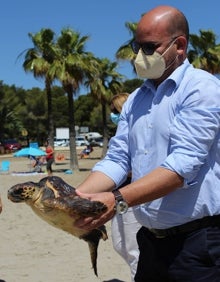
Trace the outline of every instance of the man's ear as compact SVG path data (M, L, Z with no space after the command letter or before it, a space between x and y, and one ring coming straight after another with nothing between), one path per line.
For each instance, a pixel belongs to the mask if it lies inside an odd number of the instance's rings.
M176 40L177 50L177 52L179 55L183 55L186 51L187 45L187 41L185 37L183 36L179 36Z

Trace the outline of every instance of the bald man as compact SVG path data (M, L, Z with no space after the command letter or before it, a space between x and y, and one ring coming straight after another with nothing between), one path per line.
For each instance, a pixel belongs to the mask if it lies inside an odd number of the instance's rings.
M106 204L108 210L100 216L81 219L76 223L78 227L90 230L103 224L109 220L117 213L125 213L128 207L134 207L135 216L142 227L138 232L137 237L140 253L137 271L135 277L135 282L158 282L175 281L190 282L220 281L220 156L220 81L215 77L207 72L194 68L187 59L187 50L189 34L188 22L182 12L173 7L167 6L159 6L144 14L137 26L136 36L132 44L132 49L136 55L135 66L138 75L145 79L143 85L129 96L122 109L116 135L110 140L109 147L106 157L95 165L91 173L78 188L78 194L83 197L101 201ZM121 188L117 194L114 191L125 179L129 171L132 171L132 183Z

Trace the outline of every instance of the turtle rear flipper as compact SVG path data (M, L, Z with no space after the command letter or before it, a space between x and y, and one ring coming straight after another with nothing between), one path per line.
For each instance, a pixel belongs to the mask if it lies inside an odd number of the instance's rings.
M106 240L108 238L106 229L104 225L100 227L91 231L91 232L81 237L81 239L85 240L88 243L89 247L91 260L95 275L98 276L97 271L97 259L98 253L97 251L100 239Z

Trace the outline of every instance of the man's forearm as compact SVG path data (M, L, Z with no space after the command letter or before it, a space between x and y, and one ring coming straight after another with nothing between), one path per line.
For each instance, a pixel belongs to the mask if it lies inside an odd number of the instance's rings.
M87 193L96 193L100 192L111 191L115 186L115 184L113 180L103 173L101 172L95 171L97 172L91 172L89 175L77 188L80 192Z
M134 182L131 184L124 187L120 190L123 196L129 205L132 206L152 201L161 197L165 196L183 185L183 178L176 173L167 169L159 167L147 175Z

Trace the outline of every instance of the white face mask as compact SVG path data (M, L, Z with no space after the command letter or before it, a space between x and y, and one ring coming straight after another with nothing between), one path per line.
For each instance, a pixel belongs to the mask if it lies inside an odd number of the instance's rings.
M152 55L145 55L141 47L134 62L136 71L139 77L151 79L157 79L161 77L165 71L169 66L166 69L166 64L164 59L163 56L171 47L174 43L175 41L172 42L172 43L165 51L162 55L155 51Z

